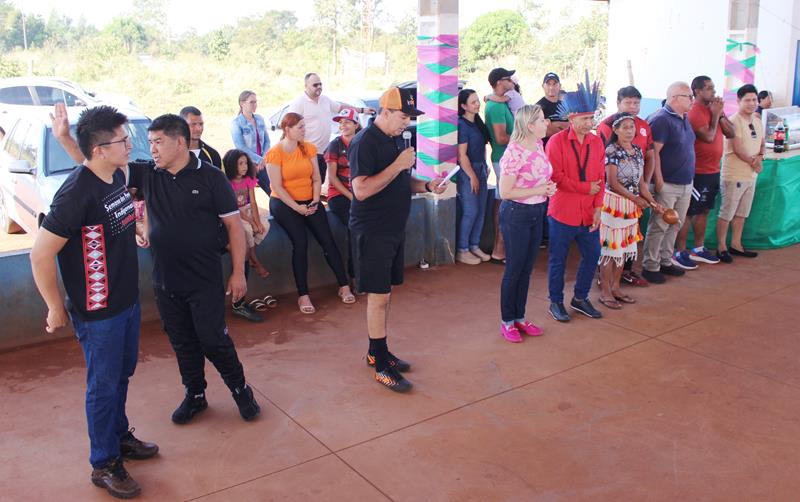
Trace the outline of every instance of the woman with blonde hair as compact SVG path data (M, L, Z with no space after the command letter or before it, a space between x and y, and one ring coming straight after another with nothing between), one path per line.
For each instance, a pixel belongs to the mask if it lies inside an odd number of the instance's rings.
M541 239L546 216L545 201L556 192L556 185L551 181L552 167L545 153L542 141L547 131L548 121L539 105L525 105L516 112L514 128L507 149L500 160L501 176L499 182L501 202L499 216L500 227L506 247L506 264L501 286L501 334L508 342L517 343L522 341L521 332L531 336L541 335L543 330L525 319L525 309L531 275Z
M306 229L310 230L320 245L326 260L336 277L339 286L338 295L345 304L355 303L355 298L351 291L341 256L329 226L325 209L320 203L321 179L316 148L313 144L305 141L305 122L300 114L289 112L284 115L280 125L283 133L280 141L267 152L265 160L273 191L269 201L270 212L275 220L287 233L292 243L292 264L298 295L298 306L302 314L313 314L316 310L309 297L307 272L308 266L308 239Z
M255 165L258 183L268 196L270 193L270 182L264 167L263 158L270 147L270 142L263 117L255 113L257 106L257 97L254 91L246 90L239 94L239 114L231 121L230 130L232 140L236 149L244 151Z

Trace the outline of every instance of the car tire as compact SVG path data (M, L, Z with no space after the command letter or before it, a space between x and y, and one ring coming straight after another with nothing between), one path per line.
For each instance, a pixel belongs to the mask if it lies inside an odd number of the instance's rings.
M23 229L15 222L11 219L6 208L4 197L2 190L0 190L0 231L1 231L7 234L13 234L22 233Z

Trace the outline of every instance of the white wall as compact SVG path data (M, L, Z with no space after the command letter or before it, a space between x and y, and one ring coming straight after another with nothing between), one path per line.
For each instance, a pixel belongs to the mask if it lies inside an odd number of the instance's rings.
M704 74L713 78L720 95L724 82L725 41L728 35L729 0L610 0L609 30L608 82L604 87L605 94L612 100L617 89L628 84L627 60L631 60L635 84L645 98L663 98L667 86L678 79L688 82L697 75ZM772 90L776 106L787 106L791 104L798 39L800 34L800 8L800 0L759 0L759 20L755 43L762 50L756 60L755 82L756 88Z
M729 1L725 0L610 0L609 33L608 83L604 85L604 92L612 103L615 99L616 90L628 84L627 60L631 60L635 85L645 98L664 99L667 85L679 80L689 83L697 75L707 75L713 79L721 95L724 69L725 43L727 36ZM773 0L780 3L794 0Z
M797 42L800 37L800 30L792 26L800 26L800 0L760 0L759 7L759 22L756 45L762 50L756 60L755 75L755 85L760 90L764 89L772 91L776 107L791 105L797 47Z

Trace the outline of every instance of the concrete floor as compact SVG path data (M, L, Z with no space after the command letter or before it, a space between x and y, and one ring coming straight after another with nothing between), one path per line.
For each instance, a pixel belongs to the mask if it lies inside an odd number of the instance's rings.
M664 285L627 289L640 303L614 312L605 309L602 321L576 317L568 324L558 324L546 315L546 256L539 256L528 303L530 318L545 328L545 336L510 345L498 335L499 287L502 268L491 264L408 271L406 285L396 290L390 323L390 349L413 364L414 392L399 396L376 385L363 359L366 346L364 299L352 307L339 304L334 289L312 291L319 311L315 316L301 316L288 296L260 326L231 318L229 327L263 411L258 420L245 424L212 366L208 365L210 408L187 426L175 426L168 417L183 396L174 356L157 322L143 326L139 366L130 386L128 413L138 437L159 443L162 452L154 459L126 464L143 489L141 500L265 501L269 500L366 501L799 500L800 492L800 246L765 252L755 260L737 259L733 265L706 265ZM0 354L0 500L110 500L108 494L89 483L88 443L83 407L85 369L78 343L70 340ZM574 276L574 258L567 277Z

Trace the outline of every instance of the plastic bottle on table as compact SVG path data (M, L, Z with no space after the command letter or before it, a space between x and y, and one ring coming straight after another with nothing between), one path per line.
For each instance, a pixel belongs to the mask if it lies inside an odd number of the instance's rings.
M774 131L773 147L774 153L780 153L784 152L785 148L785 140L786 138L784 125L782 121L777 124L777 125Z

